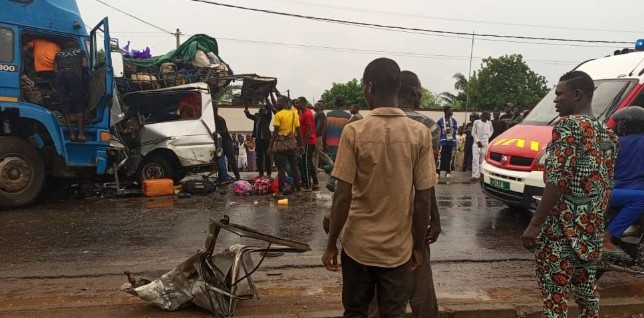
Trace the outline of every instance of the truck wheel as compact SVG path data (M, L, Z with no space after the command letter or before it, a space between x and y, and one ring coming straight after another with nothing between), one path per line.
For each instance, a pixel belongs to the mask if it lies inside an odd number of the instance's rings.
M171 166L166 159L160 156L154 156L154 155L145 158L139 166L137 173L138 180L141 185L144 180L153 179L162 179L160 178L175 179L174 172Z
M22 138L12 137L0 137L0 208L5 209L16 208L28 205L34 202L38 197L43 189L45 178L45 169L42 157L34 146L30 144Z

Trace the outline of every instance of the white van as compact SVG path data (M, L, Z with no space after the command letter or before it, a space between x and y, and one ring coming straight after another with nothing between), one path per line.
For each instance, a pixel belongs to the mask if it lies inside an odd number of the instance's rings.
M138 182L148 179L169 178L178 181L182 179L189 173L212 171L215 164L216 147L212 136L215 129L213 105L209 86L205 83L195 83L167 88L132 92L119 97L116 91L112 111L113 117L112 137L125 148L125 156L119 160L120 171L129 177L134 176Z

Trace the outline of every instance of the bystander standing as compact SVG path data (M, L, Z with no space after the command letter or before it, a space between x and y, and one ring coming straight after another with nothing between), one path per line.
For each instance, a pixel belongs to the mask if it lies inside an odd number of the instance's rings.
M423 248L429 217L431 190L436 183L430 131L423 125L406 117L404 112L397 107L400 84L400 70L394 61L383 57L370 63L365 70L363 77L363 90L367 104L373 112L365 119L348 125L341 137L337 159L333 174L339 181L333 199L327 248L322 258L323 263L328 270L339 271L337 240L343 228L342 251L342 299L345 317L365 317L377 289L377 302L382 317L403 317L412 287L412 270L417 269L423 261Z
M580 71L571 71L561 77L555 89L555 107L561 117L553 129L552 140L548 147L544 175L545 186L543 197L522 237L524 246L531 251L536 248L537 276L543 299L544 317L567 317L567 299L570 289L579 308L579 317L600 317L599 292L596 282L597 262L601 257L604 228L604 213L608 205L613 182L614 166L617 153L617 139L614 133L593 115L591 103L595 87L593 80L588 74Z

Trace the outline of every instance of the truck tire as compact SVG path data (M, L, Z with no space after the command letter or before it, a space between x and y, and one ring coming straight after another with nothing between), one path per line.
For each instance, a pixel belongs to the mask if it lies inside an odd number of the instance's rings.
M164 157L156 155L151 156L147 157L142 161L137 170L137 179L140 185L144 180L153 179L159 179L164 178L171 179L175 180L175 172L170 163Z
M0 209L9 209L21 207L31 204L38 198L44 186L45 178L45 169L42 157L35 147L22 138L14 137L0 137Z

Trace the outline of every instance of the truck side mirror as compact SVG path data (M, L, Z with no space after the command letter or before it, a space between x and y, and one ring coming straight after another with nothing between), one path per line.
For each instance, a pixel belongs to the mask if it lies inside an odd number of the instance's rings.
M111 55L112 65L115 79L116 78L120 78L124 77L124 66L123 57L121 53L119 52L112 52Z

